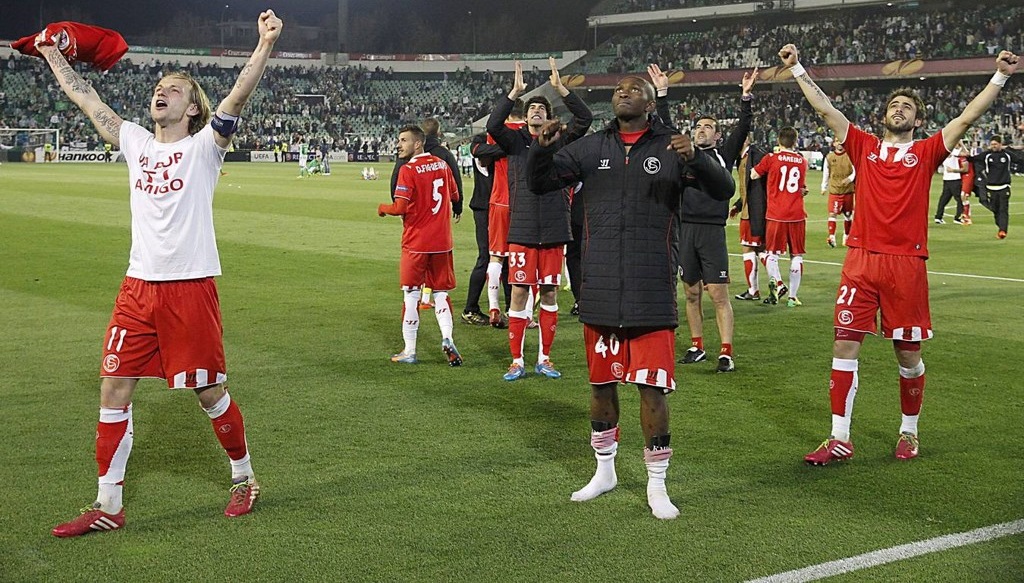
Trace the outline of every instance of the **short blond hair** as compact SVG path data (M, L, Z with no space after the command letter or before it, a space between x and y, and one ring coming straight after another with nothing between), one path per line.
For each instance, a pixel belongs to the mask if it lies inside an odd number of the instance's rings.
M198 114L190 117L188 130L190 135L194 135L204 128L210 121L212 114L210 101L202 88L199 84L188 72L181 71L166 74L163 78L171 78L183 80L190 85L189 99L190 103L196 105L199 110Z

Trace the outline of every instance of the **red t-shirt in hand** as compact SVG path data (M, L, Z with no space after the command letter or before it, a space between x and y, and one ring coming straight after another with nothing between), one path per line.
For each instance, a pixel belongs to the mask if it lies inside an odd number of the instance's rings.
M57 46L70 64L79 61L90 63L105 71L111 69L128 50L128 46L120 34L110 29L68 21L49 24L46 29L47 37L59 34L61 30L66 31L68 36L67 46ZM12 42L11 47L26 55L42 57L33 44L37 35L33 34Z
M767 177L767 202L766 219L780 222L798 222L807 219L803 201L806 188L806 178L808 166L807 160L799 153L791 150L782 150L779 152L763 157L754 169L759 175Z
M903 144L886 143L850 124L844 145L857 172L855 195L857 208L847 245L879 253L928 257L927 244L927 231L929 220L929 194L933 175L949 154L940 131L926 139Z
M445 161L429 154L425 153L412 157L409 162L401 167L396 185L395 198L408 200L408 207L403 219L402 249L418 253L435 253L451 251L453 247L451 227L451 202L460 199L455 181L450 169Z

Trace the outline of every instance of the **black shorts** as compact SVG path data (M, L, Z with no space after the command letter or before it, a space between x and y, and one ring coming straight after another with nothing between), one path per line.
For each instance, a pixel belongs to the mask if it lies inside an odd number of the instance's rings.
M729 263L725 227L720 225L681 223L680 236L679 261L682 281L690 285L702 281L706 284L729 284Z

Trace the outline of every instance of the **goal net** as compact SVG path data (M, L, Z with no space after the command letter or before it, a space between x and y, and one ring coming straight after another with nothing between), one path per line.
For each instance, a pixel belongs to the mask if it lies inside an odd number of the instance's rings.
M5 151L15 149L35 154L42 161L48 154L51 160L56 161L61 147L60 136L60 130L55 128L5 128L0 128L0 150Z

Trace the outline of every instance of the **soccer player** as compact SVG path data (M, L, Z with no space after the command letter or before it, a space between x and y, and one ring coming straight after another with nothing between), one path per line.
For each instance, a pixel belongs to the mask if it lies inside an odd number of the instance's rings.
M612 109L616 117L607 128L557 149L560 123L553 119L542 126L535 145L530 148L527 171L531 190L540 192L584 182L575 204L583 204L585 226L581 269L586 283L581 289L580 310L592 393L590 402L591 440L598 468L588 484L571 495L572 501L587 501L613 489L617 483L615 467L619 436L619 404L617 387L620 382L636 384L640 394L640 420L645 442L644 458L648 474L647 501L655 518L674 519L680 513L667 494L665 481L671 455L667 394L675 390L675 328L679 325L676 304L679 233L677 224L685 188L701 186L710 194L730 199L734 191L731 173L709 154L694 147L690 138L661 123L652 123L649 116L656 108L655 88L645 79L631 75L621 79L612 94Z
M468 324L485 326L489 324L489 318L480 311L480 296L487 284L489 266L491 258L489 247L489 223L490 201L493 187L496 161L504 158L504 154L497 145L488 142L486 133L482 132L473 136L470 143L465 145L470 157L474 179L473 193L469 205L473 215L478 253L477 260L471 271L466 303L461 316L462 320ZM506 289L506 299L510 293L510 289ZM498 262L500 277L501 257ZM507 281L503 284L507 288Z
M128 161L131 209L132 243L127 273L118 295L104 341L100 390L100 417L96 433L96 457L99 468L97 500L78 517L52 529L55 536L68 537L121 528L125 523L123 488L126 466L133 443L132 397L140 377L165 378L169 388L193 390L212 423L215 434L230 459L232 482L230 500L224 512L229 518L249 513L260 492L251 464L242 414L226 390L227 377L222 337L221 313L214 277L221 274L213 223L212 198L231 135L237 129L240 113L259 82L282 28L282 21L269 9L258 16L259 43L231 90L210 120L210 103L197 82L185 73L166 74L156 85L149 105L155 132L121 119L70 66L44 32L37 39L37 47L47 60L65 94L84 111L105 141L119 146Z
M995 101L1001 88L1018 67L1018 57L1009 51L1001 51L996 58L997 73L980 93L940 131L923 140L914 141L914 131L923 125L926 107L916 92L907 88L894 91L885 104L882 140L852 125L808 75L800 63L797 48L789 43L778 52L784 66L789 69L811 106L818 112L845 148L858 171L857 194L858 216L852 227L834 310L835 339L829 392L832 411L832 435L804 458L807 463L821 465L853 457L854 450L849 427L858 383L858 357L865 334L877 332L876 319L880 312L883 337L892 340L898 366L902 419L895 451L896 459L909 460L919 455L918 422L925 385L925 368L921 355L921 342L932 337L926 265L930 183L934 172L970 127Z
M764 264L766 257L764 250L766 192L764 180L754 180L750 178L750 169L758 163L767 153L752 143L748 134L740 159L737 163L737 174L740 178L737 188L740 194L730 211L730 217L740 216L739 233L746 279L748 286L744 292L736 295L735 299L743 301L760 301L759 282L759 263Z
M856 178L856 172L842 144L834 139L833 150L824 159L821 190L822 195L828 195L828 234L826 242L830 248L836 248L836 234L838 217L841 213L844 218L844 231L842 245L846 245L850 231L854 209L854 182Z
M690 333L691 344L679 362L683 364L697 363L706 359L703 342L703 330L704 318L702 306L703 290L707 291L713 302L721 344L716 372L725 373L734 371L733 346L734 316L729 293L729 262L725 228L729 212L729 201L734 188L731 184L729 196L723 197L721 193L711 193L699 186L688 187L684 192L680 223L680 276L684 288L686 317ZM739 159L752 122L752 89L757 79L757 68L744 74L741 83L741 104L739 122L720 148L716 145L721 137L717 119L707 116L698 119L693 132L693 144L731 171Z
M944 161L941 167L943 178L943 187L937 207L934 219L935 224L945 224L944 215L945 208L952 198L956 200L956 212L953 223L963 224L963 203L960 196L963 176L966 172L968 164L961 151L961 145L958 145Z
M807 193L806 178L808 167L807 161L795 148L798 133L791 127L785 127L780 130L778 139L779 151L763 158L750 172L750 177L755 180L766 175L767 201L766 222L766 266L769 276L769 297L764 300L765 304L775 305L781 297L789 293L788 308L802 305L798 293L802 277L803 256L805 252L806 236L806 214L803 200ZM788 251L790 255L790 286L783 285L779 263L779 256Z
M970 163L969 159L970 151L965 141L961 140L960 145L961 159L965 164L965 171L961 176L961 193L960 195L963 206L962 220L964 225L972 225L970 202L970 198L974 188L975 175L974 164Z
M489 262L486 268L486 280L488 299L489 323L493 328L506 328L508 324L507 318L501 314L499 290L508 285L508 280L501 277L503 272L507 273L509 212L509 188L508 159L502 149L496 143L492 135L488 134L483 142L474 142L471 150L474 157L479 161L484 160L493 161L492 186L488 206L488 218L487 222ZM517 131L525 125L525 103L520 99L516 99L504 125L510 130ZM510 291L505 295L508 300L510 304Z
M299 178L303 178L309 176L308 164L309 162L309 152L308 145L304 137L300 135L298 144L297 146L298 150Z
M487 123L487 130L508 157L509 216L508 241L509 265L509 280L513 287L509 315L509 341L512 363L503 377L505 381L514 381L526 375L523 347L525 331L533 314L529 301L533 286L540 285L539 327L541 340L534 370L536 374L555 379L561 376L549 359L558 319L557 292L560 283L564 244L571 239L569 193L563 188L541 191L530 190L526 184L525 165L528 152L541 126L555 118L550 101L539 95L529 98L525 103L526 126L517 130L506 127L504 121L511 112L516 100L526 89L521 63L516 62L513 86L508 95L499 97ZM554 59L550 58L550 85L560 94L573 119L558 141L563 145L585 135L593 120L591 112L582 100L563 85Z
M424 151L425 137L423 130L416 126L404 126L399 130L398 143L399 156L408 160L399 170L393 204L377 206L380 217L390 215L403 217L402 252L400 264L400 286L404 293L403 322L404 350L391 356L392 363L417 364L416 347L419 325L420 286L424 284L432 290L432 301L442 337L441 347L452 367L461 366L462 359L452 339L453 321L451 303L448 292L455 287L451 217L447 211L459 196L451 169L445 161Z

